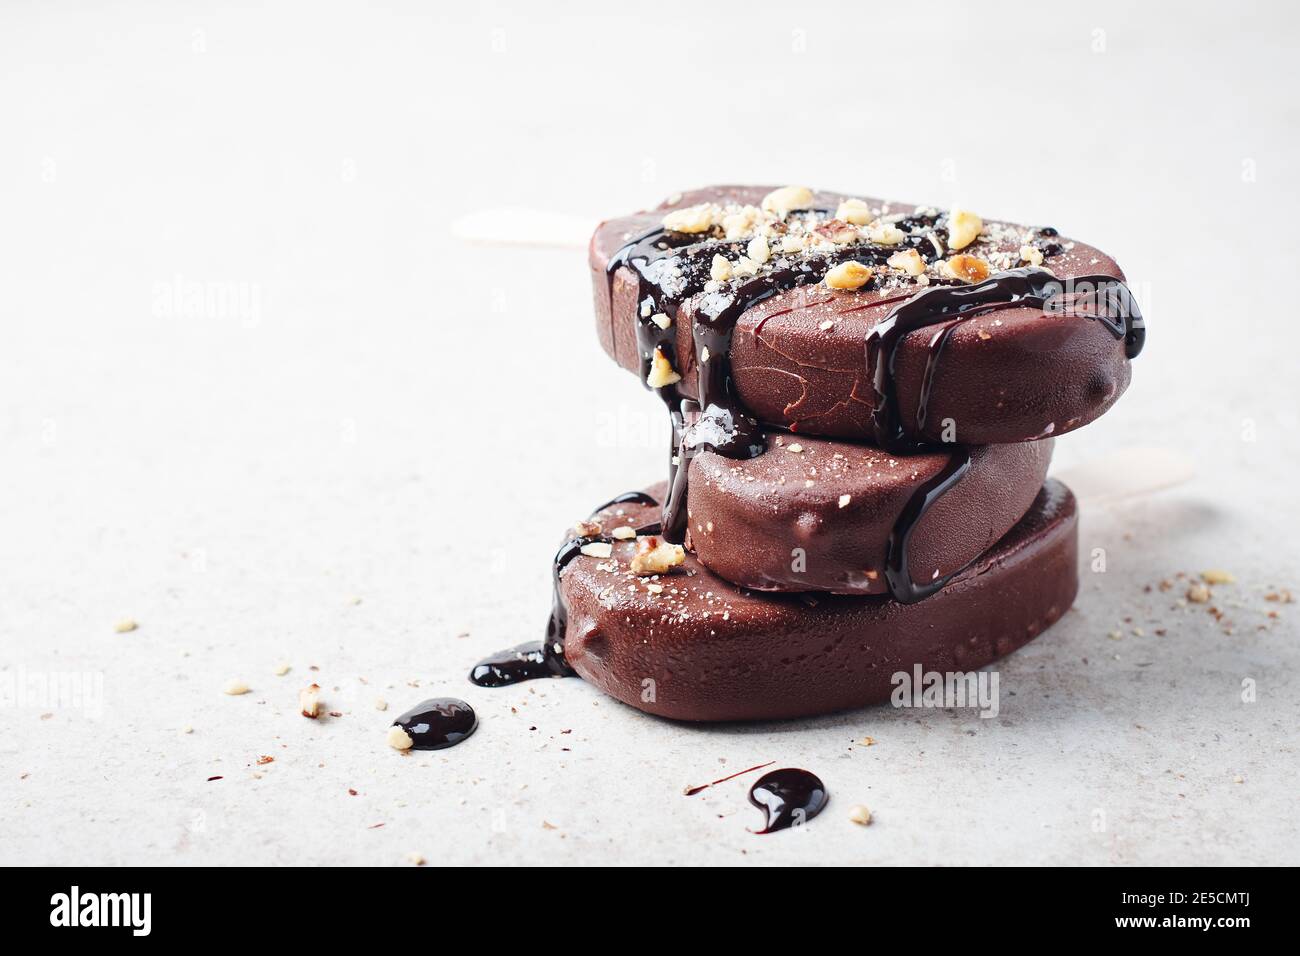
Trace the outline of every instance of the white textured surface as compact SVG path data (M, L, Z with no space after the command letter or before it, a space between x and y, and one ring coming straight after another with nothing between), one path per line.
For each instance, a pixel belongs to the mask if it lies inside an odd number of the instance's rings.
M694 3L646 8L639 22L607 3L569 14L499 4L480 16L447 4L212 10L162 3L9 5L0 14L0 448L0 675L102 674L103 712L29 702L0 708L0 863L398 863L412 850L435 862L1298 863L1295 805L1300 688L1295 604L1267 623L1263 589L1300 586L1295 506L1297 329L1292 301L1270 289L1296 272L1295 8L1267 3L1222 15L1096 3L1064 12L1016 5L769 6L725 19ZM586 267L579 251L465 244L449 235L455 218L488 207L539 206L595 220L706 182L794 180L944 204L1056 226L1113 252L1144 298L1152 331L1129 395L1103 420L1057 444L1061 467L1131 446L1178 446L1196 462L1197 478L1170 493L1087 512L1082 546L1107 548L1108 572L1086 571L1076 611L1001 667L1002 715L881 709L776 725L689 728L646 718L575 680L478 691L463 676L479 655L537 635L548 606L548 562L558 530L597 501L660 475L663 432L655 400L601 355L590 326ZM745 777L688 799L680 789L767 760L816 770L833 793L829 810L801 832L754 838ZM466 697L482 717L477 736L449 752L402 758L382 743L388 719L411 703L442 693ZM1210 566L1233 570L1239 583L1215 589L1235 632L1143 585ZM246 292L241 310L196 306L165 291L178 280ZM297 690L314 678L340 717L312 723L296 715ZM867 830L845 819L858 801L877 813ZM241 698L219 692L235 676L253 687ZM1257 702L1240 701L1243 677L1258 681Z

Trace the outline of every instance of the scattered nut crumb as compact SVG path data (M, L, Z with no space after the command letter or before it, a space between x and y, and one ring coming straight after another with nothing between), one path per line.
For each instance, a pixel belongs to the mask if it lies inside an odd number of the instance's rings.
M850 821L858 825L867 826L872 822L872 814L867 806L859 804L851 807L848 816Z
M222 692L227 695L236 696L248 693L250 689L244 681L236 679L227 682L222 689Z
M374 703L375 709L382 712L387 710L388 706L387 701L382 698L377 698Z
M841 494L838 499L838 507L842 509L848 505L851 501L851 495L847 494Z
M302 716L315 719L319 716L320 708L320 688L318 684L312 683L300 691L299 702Z
M406 853L403 859L405 863L415 866L422 866L427 862L424 856L417 852L413 851Z
M609 558L612 553L612 544L609 542L591 542L581 546L580 550L583 555L603 559Z
M629 540L636 537L636 532L633 527L624 525L613 529L610 533L612 537L621 540Z
M408 750L412 747L414 742L410 736L399 726L395 724L390 726L387 733L386 740L389 746L400 751L404 751Z
M1210 585L1235 583L1236 579L1234 575L1228 571L1216 569L1201 571L1200 577L1205 583Z
M138 622L133 619L125 619L120 621L115 625L114 629L116 633L127 633L137 630L139 626Z
M275 665L274 670L275 676L284 676L290 671L291 665L287 662L281 661Z
M584 520L575 523L572 529L575 535L579 537L594 537L599 536L602 532L602 525L598 522Z
M1205 603L1209 601L1212 595L1210 589L1201 583L1197 583L1190 586L1186 593L1187 600L1193 603Z

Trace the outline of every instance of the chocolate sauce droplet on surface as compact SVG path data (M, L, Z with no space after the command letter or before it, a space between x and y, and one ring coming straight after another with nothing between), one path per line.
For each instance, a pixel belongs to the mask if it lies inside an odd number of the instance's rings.
M394 726L400 727L412 740L412 750L435 750L454 746L470 736L477 728L477 719L474 711L468 703L455 698L435 698L424 701L399 716L394 722Z
M548 655L542 641L524 643L497 653L476 664L469 674L469 680L480 687L499 687L539 678L572 676L573 672L563 663L563 659L552 654Z
M767 773L753 784L749 792L749 802L765 812L766 822L764 829L752 832L764 834L805 824L823 810L830 799L822 781L809 771L793 768L786 768Z

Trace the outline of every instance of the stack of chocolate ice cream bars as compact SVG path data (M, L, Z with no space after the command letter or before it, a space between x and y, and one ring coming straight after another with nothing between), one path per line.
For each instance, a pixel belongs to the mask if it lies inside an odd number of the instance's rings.
M1073 603L1078 586L1076 504L1068 487L1046 477L1055 437L1097 419L1123 394L1144 339L1144 324L1117 264L1102 252L1048 228L988 220L968 209L927 207L809 189L723 186L673 196L655 210L602 222L589 244L597 330L603 349L662 399L671 431L666 481L619 496L575 524L555 560L555 607L541 654L553 674L574 672L630 705L664 717L700 721L788 718L856 707L888 700L899 673L969 673L1022 646L1056 622Z

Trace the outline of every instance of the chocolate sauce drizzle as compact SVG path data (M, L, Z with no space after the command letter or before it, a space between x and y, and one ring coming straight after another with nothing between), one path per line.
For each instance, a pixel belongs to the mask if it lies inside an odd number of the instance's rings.
M928 327L951 322L932 339L917 409L917 433L923 429L939 356L956 324L996 310L1027 306L1100 320L1124 344L1127 357L1131 360L1141 352L1145 339L1145 324L1130 290L1116 277L1095 274L1061 280L1045 269L1029 267L1005 271L974 285L939 286L927 289L899 303L866 337L866 365L872 376L875 399L872 423L876 444L897 454L925 450L926 444L906 430L896 396L895 363L898 346L909 333Z
M767 773L753 784L749 792L749 802L764 812L766 821L764 829L752 832L765 834L804 824L820 813L830 800L823 782L809 771L793 768L786 768Z
M915 603L941 590L963 567L923 583L914 581L909 569L908 550L913 531L932 506L970 471L970 451L963 446L928 443L918 437L925 428L931 391L944 346L959 324L990 312L1024 305L1100 320L1125 346L1126 356L1131 360L1141 352L1145 338L1145 324L1129 289L1114 276L1093 275L1061 280L1043 268L1022 268L1004 271L979 284L933 287L901 301L867 336L865 351L876 397L871 421L876 444L899 455L940 449L950 451L950 458L939 474L918 488L903 510L889 537L885 573L891 596L901 603ZM915 416L915 431L909 431L902 418L896 391L895 364L899 345L908 334L932 326L942 326L931 338Z
M412 740L411 750L433 750L442 749L456 745L471 735L477 727L477 719L474 711L468 703L454 698L435 698L424 701L401 715L394 722L394 726L400 727Z
M568 617L568 610L561 590L561 576L567 565L579 555L584 545L597 542L614 542L613 537L602 535L571 537L562 544L553 559L552 572L552 607L544 641L524 643L497 653L475 665L469 675L470 682L483 687L502 687L533 679L576 676L563 654ZM618 496L592 510L593 516L617 504L634 503L654 507L660 503L644 492L632 491ZM660 534L660 525L656 523L636 529L638 535Z

